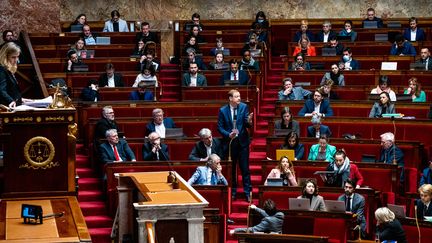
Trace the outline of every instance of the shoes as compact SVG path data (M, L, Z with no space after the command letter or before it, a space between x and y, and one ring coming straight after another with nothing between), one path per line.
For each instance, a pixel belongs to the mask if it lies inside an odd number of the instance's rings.
M235 223L232 219L228 218L227 220L227 224L234 224Z

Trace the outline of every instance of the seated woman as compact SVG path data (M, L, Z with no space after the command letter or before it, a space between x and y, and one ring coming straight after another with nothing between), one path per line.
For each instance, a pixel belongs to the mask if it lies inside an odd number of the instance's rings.
M363 178L358 168L355 164L350 163L350 159L348 158L344 149L339 149L335 154L335 160L333 163L329 163L327 170L335 173L332 175L328 175L324 178L326 186L337 187L344 187L344 183L347 179L351 179L356 181L356 188L360 188L363 183Z
M216 47L211 49L210 54L215 57L218 52L222 52L224 56L230 56L230 49L224 47L223 45L223 41L221 37L220 38L216 38Z
M293 56L295 56L299 53L302 53L306 56L316 56L316 49L311 44L309 38L305 37L302 37L298 42L298 46L294 48Z
M334 155L336 151L336 147L332 145L328 144L328 137L325 135L321 135L318 141L318 144L312 145L309 152L308 160L313 161L322 161L333 162L334 160Z
M321 118L317 116L312 116L311 120L312 126L309 126L307 129L307 136L309 137L313 137L318 138L322 135L326 135L327 137L331 137L331 131L329 127L321 124Z
M292 64L289 66L289 70L301 71L310 70L310 65L307 61L306 63L305 56L304 57L303 53L299 53L294 56L294 60Z
M417 212L417 219L422 220L424 220L424 216L432 216L432 206L431 202L432 196L432 185L430 184L425 184L418 188L418 190L420 195L420 200L416 200Z
M267 32L267 28L263 28L265 27L260 23L255 23L252 29L248 32L247 36L247 40L249 40L251 36L255 35L257 40L257 42L267 42L267 36L268 36Z
M339 68L338 64L334 63L331 66L331 70L330 72L326 72L322 78L320 85L324 85L324 82L329 79L332 80L334 85L342 86L346 86L345 85L344 75L341 72Z
M357 33L352 29L353 25L352 21L350 20L346 20L344 23L344 28L339 32L339 36L347 36L351 38L351 42L353 42L355 41L357 37Z
M326 208L323 197L318 195L318 187L314 179L307 179L305 183L302 188L302 195L297 197L298 198L305 198L310 200L310 210L315 211L326 211Z
M218 51L215 56L214 60L213 61L209 63L209 70L228 70L229 68L229 64L224 62L224 55L222 51Z
M426 95L424 91L422 90L421 89L421 85L420 81L417 80L417 78L413 77L409 79L409 86L408 88L404 90L404 94L407 94L412 95L412 102L426 102Z
M74 22L71 23L70 31L72 32L72 26L75 25L81 26L81 27L85 25L86 23L87 25L86 16L85 14L79 14L76 18Z
M309 30L308 29L308 22L307 20L303 20L301 21L300 30L296 32L294 37L293 42L299 42L303 36L307 37L310 41L314 41L315 35Z
M141 57L141 56L145 55L145 43L143 39L141 39L137 42L132 54L133 56L137 56Z
M282 89L278 93L278 99L281 100L304 100L307 96L311 95L311 91L306 90L299 86L294 87L292 80L290 77L288 77L283 79L283 85Z
M200 55L199 57L193 49L190 49L187 54L187 58L184 59L182 68L184 69L182 70L189 70L190 63L196 63L198 67L199 70L207 70L207 68L202 59Z
M264 42L259 42L256 36L257 35L252 35L248 41L242 49L242 53L243 53L248 50L249 51L250 51L252 57L258 57L262 56L262 49L265 49L262 47L262 43Z
M297 121L293 120L293 117L291 111L289 107L284 107L282 111L281 112L281 120L277 120L274 125L274 128L277 129L286 129L289 134L292 131L298 134L299 136L300 132L300 129L299 124Z
M374 103L373 107L371 109L369 116L369 118L378 118L382 117L383 114L392 114L396 113L395 107L393 103L390 101L390 97L388 93L386 92L381 92L380 96L379 101Z
M193 25L190 29L189 33L189 37L195 37L197 43L203 43L207 42L203 36L201 35L200 34L199 25Z
M267 179L270 178L279 178L283 179L283 185L286 186L296 186L298 185L296 180L294 168L293 163L286 156L282 156L279 161L277 167L271 170L271 171L268 175L264 185L267 185Z
M81 51L85 51L86 49L86 47L85 42L83 38L79 38L71 48L70 50L74 50L76 53L78 57L78 58L82 58L81 55Z
M304 156L304 145L300 143L299 142L299 135L296 133L292 131L293 132L288 133L284 140L284 144L281 147L281 149L291 149L295 151L295 160L302 160Z
M407 243L406 236L405 232L400 222L395 218L395 214L389 209L386 207L380 207L375 212L375 217L377 224L377 231L376 233L379 239L379 242L390 242Z
M260 70L259 61L257 61L251 56L251 52L249 50L245 50L243 54L243 57L240 64L240 70L249 70L258 71Z
M381 94L382 92L386 92L389 94L390 98L391 101L394 102L396 101L396 96L395 92L391 89L390 84L390 79L385 75L381 75L379 79L379 85L370 92L370 94Z
M141 81L145 81L147 85L152 85L153 82L155 86L158 87L158 83L156 73L154 66L150 63L146 61L143 64L142 69L140 74L138 74L136 79L132 87L138 87L138 85Z
M138 100L153 101L154 99L153 93L149 90L147 90L147 86L148 86L145 81L141 81L138 83L137 90L132 91L129 95L129 100Z
M333 80L329 79L323 83L323 84L320 89L322 90L323 96L324 99L328 99L329 101L331 100L335 100L339 99L339 98L336 92L335 93L332 89L334 83Z
M183 49L183 55L188 55L188 54L190 51L194 51L196 53L201 53L201 50L200 50L195 37L194 36L190 36L188 40Z

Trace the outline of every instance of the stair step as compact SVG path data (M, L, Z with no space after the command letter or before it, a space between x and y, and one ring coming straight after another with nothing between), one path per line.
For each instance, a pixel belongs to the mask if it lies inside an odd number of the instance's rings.
M105 216L101 216L97 215L99 216L85 216L85 220L88 228L101 228L112 227L113 223L113 219L111 217Z
M98 190L87 190L85 191L79 191L78 196L78 200L83 202L94 201L98 201L103 199L103 195L102 191Z
M76 171L79 177L82 178L95 177L96 174L94 170L90 168L76 168Z
M102 188L102 182L100 178L80 178L78 181L79 189L80 191L93 190L101 190Z
M103 215L107 215L107 210L106 205L104 201L91 201L87 202L80 202L80 207L84 216L92 216Z
M110 243L111 241L110 234L111 236L112 227L105 227L103 228L89 228L89 232L93 243Z

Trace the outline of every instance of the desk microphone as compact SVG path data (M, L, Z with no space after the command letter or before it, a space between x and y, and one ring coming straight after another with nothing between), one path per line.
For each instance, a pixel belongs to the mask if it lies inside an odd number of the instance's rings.
M417 201L415 199L415 203L416 205L414 205L415 213L415 217L416 225L418 232L418 238L419 236L418 240L419 238L418 242L421 243L421 232L419 226L417 214Z
M53 217L56 218L61 217L63 216L65 212L59 212L61 213L56 213L48 214L42 217L45 218Z
M393 164L396 165L397 163L395 150L396 146L396 132L395 117L393 116L391 116L392 123L393 125L394 133L394 137L393 152Z

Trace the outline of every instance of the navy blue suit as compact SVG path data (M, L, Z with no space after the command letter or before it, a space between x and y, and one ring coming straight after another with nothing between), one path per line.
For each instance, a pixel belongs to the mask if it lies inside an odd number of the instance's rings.
M92 101L94 102L97 97L97 101L101 101L100 100L99 92L97 90L93 90L93 89L89 87L84 87L81 93L81 99L84 101Z
M426 40L426 36L424 30L420 28L417 27L416 32L416 40L414 41L422 41ZM411 41L411 30L412 29L408 28L406 30L405 28L403 35L406 40Z
M242 70L239 70L237 80L238 80L240 85L246 85L249 81L249 77L246 71ZM220 85L224 85L224 81L227 80L232 80L231 75L231 71L225 71L221 77L220 81Z
M424 169L420 180L419 186L422 186L424 184L432 184L432 169L428 167Z
M298 113L299 116L303 116L307 113L311 113L314 111L315 107L314 100L312 99L308 99L307 101L306 99L304 106ZM324 99L325 100L322 100L320 107L320 113L325 114L326 117L333 116L333 111L328 100Z
M155 153L152 152L153 145L149 142L147 142L143 145L142 152L143 156L143 160L148 161L166 161L170 160L169 158L169 154L167 145L162 143L160 145L161 149ZM157 152L158 154L159 152L159 160L158 157Z
M404 40L403 45L400 49L396 44L393 44L390 51L390 55L398 55L402 54L405 55L416 56L416 50L409 41L405 41Z
M327 137L330 137L332 133L328 126L324 125L320 125L320 135L327 135ZM314 127L313 126L309 126L307 129L307 137L315 137L316 133L316 131Z
M103 143L99 146L99 157L102 164L107 164L105 163L116 161L116 160L112 146L107 142ZM135 160L135 156L128 144L125 140L121 139L120 139L116 146L118 153L120 157L123 161L128 161Z
M207 158L207 149L204 143L205 142L200 141L196 143L189 156L189 160L198 161L203 158ZM211 150L211 154L217 154L221 159L225 158L223 156L222 146L221 143L218 139L214 138L212 139Z
M324 42L324 32L321 30L317 35L315 41L318 42ZM332 38L332 37L336 37L338 35L332 30L330 30L328 40L329 43L330 41Z
M165 127L166 128L176 128L175 124L172 118L165 118L163 119L163 123ZM150 133L155 132L155 125L153 121L152 121L146 125L146 135L147 137Z
M310 42L314 42L315 41L315 37L313 33L311 31L307 30L306 32L306 36L308 37ZM295 34L294 38L293 39L294 42L298 42L301 39L303 32L299 31L298 30Z
M424 220L424 216L432 216L432 204L430 203L426 210L426 206L420 199L416 199L417 211L417 218L420 220Z
M238 136L234 138L231 144L231 156L233 164L232 175L232 195L235 196L237 188L237 178L236 176L237 160L239 164L243 179L243 187L245 193L248 197L251 190L251 184L249 166L249 146L250 140L247 128L250 126L248 122L249 111L247 105L243 103L240 103L237 108L237 114L236 127L239 132ZM229 135L233 129L233 118L232 118L230 105L226 105L220 108L218 118L217 129L222 136L226 158L228 158L229 150L228 152L230 140Z

